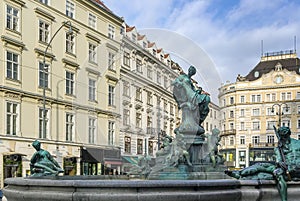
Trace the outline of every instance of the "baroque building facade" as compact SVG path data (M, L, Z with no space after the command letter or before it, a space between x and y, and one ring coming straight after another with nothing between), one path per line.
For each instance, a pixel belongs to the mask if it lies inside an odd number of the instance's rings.
M116 97L120 89L118 83L120 76L120 50L123 19L112 13L101 1L93 0L25 0L5 0L0 2L3 17L0 21L1 32L0 59L2 68L0 68L0 106L1 110L0 119L0 161L1 167L0 171L1 185L3 187L3 180L8 177L25 176L29 174L30 158L35 151L30 143L35 139L39 139L42 144L42 148L47 149L56 159L69 175L88 174L105 174L108 169L120 170L122 164L119 143L119 125L120 113L118 109L119 101Z
M124 171L126 171L130 165L137 163L138 157L146 155L154 158L160 142L160 136L163 132L173 137L173 132L179 119L177 103L175 101L172 94L172 82L179 74L178 67L172 69L173 62L168 54L161 48L157 48L155 43L148 40L146 36L139 33L135 27L131 27L126 25L126 33L123 38L122 48L123 53L120 77L120 81L121 87L120 92L121 104L120 109L122 114L122 120L120 128L120 143L124 164Z
M226 158L228 168L243 168L258 162L274 162L273 153L274 146L277 146L277 138L275 134L273 126L287 126L291 128L293 138L299 139L300 123L300 72L299 59L294 50L266 53L262 56L260 61L245 77L238 75L236 82L232 83L226 83L219 88L219 99L222 133L222 146L221 151Z

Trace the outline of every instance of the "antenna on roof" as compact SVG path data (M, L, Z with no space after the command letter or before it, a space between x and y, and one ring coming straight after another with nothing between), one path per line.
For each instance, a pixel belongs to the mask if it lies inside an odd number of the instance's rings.
M263 50L263 40L261 40L261 55L262 57L264 53Z
M296 54L296 36L294 36L294 51Z

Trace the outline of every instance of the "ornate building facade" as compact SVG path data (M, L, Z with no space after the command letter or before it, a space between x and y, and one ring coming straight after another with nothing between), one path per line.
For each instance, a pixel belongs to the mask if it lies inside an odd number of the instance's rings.
M122 163L120 155L119 138L119 127L120 111L118 111L119 99L115 96L119 93L120 65L121 67L120 50L123 19L113 14L101 1L93 0L58 0L10 0L0 1L0 9L4 12L0 22L1 39L0 52L0 59L2 66L0 70L0 106L1 110L0 119L0 165L1 186L3 186L3 180L8 177L29 175L29 163L34 150L30 143L35 139L40 139L43 148L48 150L65 170L67 175L86 174L104 174L107 169L119 170Z
M290 126L293 138L299 139L300 123L300 72L299 59L296 54L296 51L291 51L267 53L262 56L260 62L252 69L248 75L244 77L239 75L235 83L227 83L221 86L219 90L219 100L221 116L222 136L222 146L221 150L226 157L228 167L235 168L242 168L258 162L273 162L273 150L277 142L277 138L274 131L273 126Z

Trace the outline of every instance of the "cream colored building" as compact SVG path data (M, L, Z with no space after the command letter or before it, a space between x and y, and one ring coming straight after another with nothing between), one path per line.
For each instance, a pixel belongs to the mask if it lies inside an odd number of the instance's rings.
M120 101L116 96L120 89L119 81L120 77L121 55L120 50L123 19L113 14L101 1L87 0L4 0L0 2L2 13L0 23L1 38L0 53L1 66L0 71L0 107L2 111L0 115L0 167L1 187L6 177L25 176L29 173L30 158L35 151L31 145L32 141L36 139L40 140L43 148L49 151L56 159L63 168L67 169L66 174L103 174L106 169L120 170L121 164L119 141ZM43 136L43 102L45 96L46 110L46 134ZM45 51L52 37L53 40L46 52ZM43 97L43 86L47 87ZM45 57L45 73L43 62Z
M267 53L262 56L260 62L244 77L239 75L235 83L227 83L221 86L219 90L219 98L221 111L222 141L222 151L226 157L228 167L242 168L257 162L269 162L273 161L273 150L277 142L277 138L274 132L273 125L277 126L279 122L279 118L281 118L281 126L290 126L293 138L299 139L300 123L300 75L299 59L294 50L282 52Z
M178 68L172 69L172 61L169 54L165 53L163 49L157 48L154 42L150 42L145 35L140 35L135 27L131 27L127 26L122 45L123 51L123 55L120 79L121 88L120 92L121 104L120 109L123 114L120 129L120 144L124 163L124 170L126 170L126 163L133 163L137 162L138 156L142 156L146 154L153 158L158 148L158 138L162 131L169 135L174 135L173 131L176 127L176 122L179 120L177 104L172 94L172 81L179 75Z

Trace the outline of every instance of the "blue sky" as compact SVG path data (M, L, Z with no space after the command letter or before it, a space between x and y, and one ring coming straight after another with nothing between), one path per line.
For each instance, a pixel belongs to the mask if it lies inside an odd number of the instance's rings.
M299 50L300 32L300 1L295 0L200 0L123 0L105 0L104 2L116 15L124 17L126 23L132 26L136 26L137 30L157 29L168 30L187 38L191 40L195 43L209 56L220 76L221 82L229 81L234 82L238 74L245 75L259 62L261 54L261 41L263 40L263 48L264 52L269 52L294 49L294 36L297 36L297 51ZM152 38L147 35L148 40L156 42L157 38ZM158 46L164 48L157 43Z

